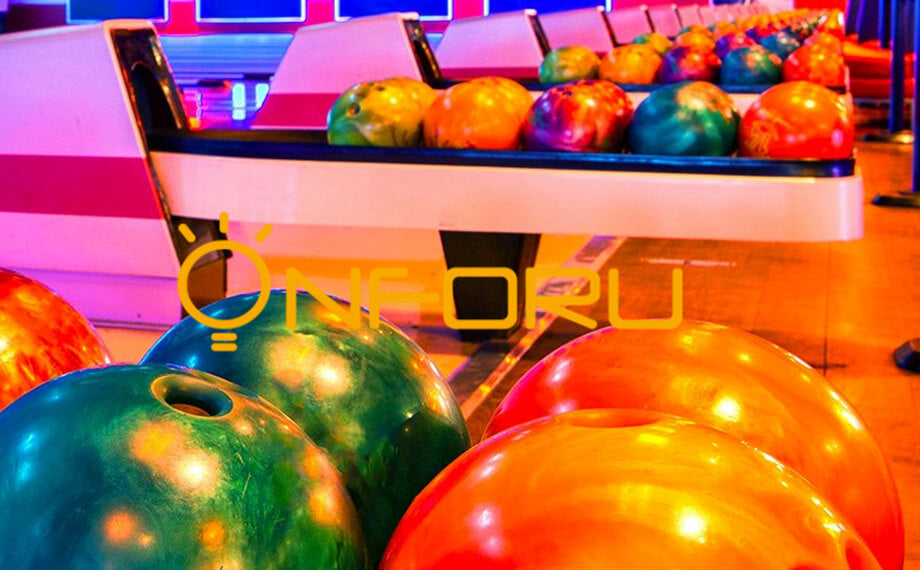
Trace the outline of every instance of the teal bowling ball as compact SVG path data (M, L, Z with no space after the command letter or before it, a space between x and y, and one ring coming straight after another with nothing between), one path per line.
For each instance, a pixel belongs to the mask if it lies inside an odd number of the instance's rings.
M367 564L357 516L340 476L325 453L310 441L294 422L253 393L208 374L163 366L115 366L74 372L37 387L0 413L0 568L11 570L98 569L156 570L203 568L317 569L363 570Z
M628 131L629 149L636 154L683 156L720 156L732 154L735 150L738 127L740 119L730 97L716 86L705 82L688 82L657 89L641 102L635 112Z
M377 329L370 327L367 313L362 310L360 326L354 328L312 296L302 291L296 295L296 326L292 329L286 328L285 291L279 290L270 293L266 306L254 320L233 330L238 335L235 352L212 352L211 329L188 317L166 332L144 357L143 362L172 363L219 375L261 395L297 422L312 440L325 449L342 475L361 518L371 560L375 565L397 523L415 496L448 464L470 446L469 436L455 397L429 357L397 328L383 321ZM243 314L256 303L256 293L227 298L202 309L203 314L226 320Z
M790 31L784 30L767 36L760 40L760 45L778 56L781 60L785 60L790 54L798 49L802 44L797 35Z
M781 70L782 62L777 55L760 46L750 46L736 49L728 53L722 63L720 74L720 84L725 85L772 85L778 83L783 79Z

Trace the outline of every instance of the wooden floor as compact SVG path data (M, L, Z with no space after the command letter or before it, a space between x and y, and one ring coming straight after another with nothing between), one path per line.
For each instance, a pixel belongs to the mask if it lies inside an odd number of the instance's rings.
M628 318L667 316L670 312L670 272L677 265L684 267L684 317L740 327L769 339L805 359L829 378L861 412L890 460L901 494L907 534L906 570L920 570L920 376L901 371L892 362L892 350L911 336L920 336L920 211L885 209L869 205L872 195L908 188L910 172L909 149L867 143L859 147L858 162L866 181L866 237L858 242L827 244L770 244L640 239L628 239L607 265L621 270L621 312ZM539 358L583 331L570 323L558 321L469 419L474 438L479 436L492 410L517 378ZM592 317L606 324L606 303L591 308Z

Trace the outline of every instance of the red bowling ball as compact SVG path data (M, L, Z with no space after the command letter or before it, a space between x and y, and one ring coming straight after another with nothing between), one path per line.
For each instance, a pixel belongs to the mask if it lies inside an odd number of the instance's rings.
M638 410L586 410L536 420L482 442L450 465L417 497L393 535L380 570L714 570L867 570L879 568L865 544L838 513L797 473L725 433L675 417Z
M589 408L628 408L670 413L722 430L773 456L806 477L861 534L885 570L899 570L904 557L904 533L898 493L883 454L856 411L818 372L777 346L744 331L706 323L685 321L678 329L666 331L631 331L609 328L590 333L558 349L525 374L500 404L486 431L485 438L542 416Z
M742 119L739 132L739 148L742 156L789 159L845 159L853 155L855 131L852 110L843 97L822 86L802 81L796 81L779 84L765 91L749 108Z
M782 68L783 80L788 82L793 81L806 81L832 87L840 87L846 84L846 64L842 54L820 45L806 45L792 52L785 61Z
M46 287L17 273L0 269L0 411L23 394L41 383L72 371L107 364L110 359L107 349L92 327L78 311Z

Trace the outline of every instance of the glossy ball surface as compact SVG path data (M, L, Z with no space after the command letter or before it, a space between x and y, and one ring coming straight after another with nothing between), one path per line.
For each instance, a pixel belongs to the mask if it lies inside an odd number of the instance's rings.
M452 86L445 90L431 106L425 116L423 123L425 146L441 148L512 150L519 148L521 128L533 103L533 98L527 90L517 82L504 78L491 77L471 80Z
M662 56L670 50L672 46L671 40L666 36L656 32L646 33L637 36L632 43L639 44L646 44L653 48L658 54Z
M11 271L0 269L0 410L37 385L61 375L80 369L104 365L110 361L109 353L94 329L78 311L44 285Z
M592 79L597 78L600 59L594 51L584 46L570 46L554 49L546 55L539 69L539 78L542 83L559 84L581 79Z
M762 47L757 45L733 50L723 60L720 72L720 84L725 85L756 85L775 84L781 82L781 72L782 60L776 55Z
M655 82L656 76L662 62L661 58L654 48L647 44L628 44L616 47L602 58L599 70L599 78L605 80L623 84L651 84Z
M726 432L768 453L809 480L863 537L885 569L896 570L903 558L904 533L898 493L884 456L857 412L820 374L788 352L756 336L737 329L686 320L678 329L663 331L598 330L569 343L543 359L522 377L500 404L486 430L485 438L539 417L575 409L606 408L640 409L674 414Z
M359 326L354 328L306 292L296 294L296 322L293 330L286 327L286 293L282 290L272 292L264 310L252 322L233 330L239 335L235 352L211 352L211 330L189 317L172 328L151 348L142 361L177 364L216 374L259 394L293 419L328 454L341 473L362 521L371 561L375 563L397 523L413 498L440 470L469 447L469 437L458 404L432 361L416 344L384 320L376 330L369 325L367 313L363 311ZM256 294L228 297L201 310L205 314L221 320L241 315L256 303Z
M744 156L767 158L800 159L842 159L851 157L854 149L855 129L852 111L843 97L824 87L809 82L797 81L778 84L762 93L747 110L741 122L739 137L740 152Z
M485 440L448 467L419 495L397 529L380 569L386 570L520 569L710 570L716 568L772 570L809 569L842 570L878 568L869 551L845 521L799 475L725 433L670 416L635 410L588 410L569 413L528 423Z
M552 150L582 152L616 152L621 150L624 141L626 129L633 112L631 101L624 91L610 81L592 80L584 80L565 85L552 87L543 93L534 104L523 129L524 148L539 150Z
M764 37L760 41L760 45L769 50L784 60L793 52L801 47L801 43L794 34L786 31L781 31Z
M674 47L687 47L703 51L714 51L716 43L713 39L710 33L697 30L691 30L680 34L674 39Z
M720 59L724 59L728 53L738 48L756 45L756 42L746 34L742 32L733 32L722 36L716 41L715 48L715 53Z
M843 87L846 82L846 65L843 56L839 53L818 45L806 45L791 53L784 62L782 70L783 80L788 82L795 81L806 81L830 87Z
M721 62L714 51L702 51L687 47L674 47L663 56L657 79L662 83L677 83L687 81L702 81L713 82L717 80Z
M659 88L652 92L636 109L628 131L628 143L631 151L638 154L698 156L719 156L731 154L735 148L739 118L730 97L716 86L703 82L691 82Z
M385 80L361 83L346 90L335 102L328 113L327 122L327 138L330 144L361 146L409 147L419 146L422 140L422 120L428 108L437 96L434 90L423 82L407 78L393 78Z
M0 510L0 568L23 570L114 568L148 569L185 568L365 569L364 549L357 516L337 471L323 452L287 417L256 395L207 374L160 366L116 366L71 373L39 387L8 407L0 417Z

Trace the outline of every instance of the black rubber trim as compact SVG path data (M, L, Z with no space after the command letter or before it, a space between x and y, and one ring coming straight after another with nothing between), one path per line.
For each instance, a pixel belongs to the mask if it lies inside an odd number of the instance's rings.
M830 178L854 175L854 159L834 160L779 160L730 157L679 157L648 155L530 151L505 151L337 146L326 144L324 131L241 130L206 130L194 132L148 133L148 145L151 151L231 157L317 161L452 165L472 167L492 167L608 171L736 175L749 176L813 177Z

